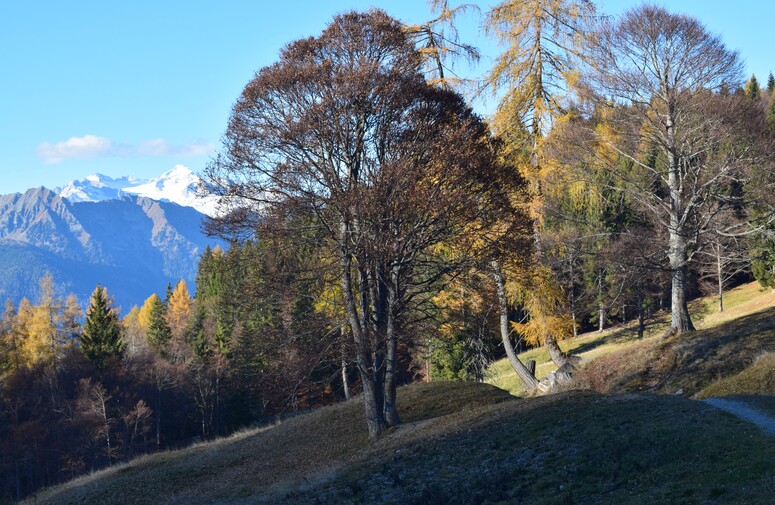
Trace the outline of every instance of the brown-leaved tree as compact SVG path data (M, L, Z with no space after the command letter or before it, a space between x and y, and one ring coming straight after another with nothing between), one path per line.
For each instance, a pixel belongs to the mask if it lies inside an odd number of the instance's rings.
M499 169L488 133L482 122L456 93L429 85L422 74L422 59L402 25L378 9L363 13L349 13L336 17L319 37L298 40L283 49L278 62L259 71L236 102L226 133L224 151L209 166L206 174L211 191L225 196L224 216L212 223L219 233L254 231L260 226L271 226L271 215L289 215L301 211L315 217L316 225L326 231L325 249L338 267L348 328L354 343L355 361L362 387L370 438L378 436L386 427L400 422L395 400L398 343L402 338L407 306L446 274L447 268L430 267L435 245L460 237L470 241L485 225L489 202L481 196L496 185L491 174Z

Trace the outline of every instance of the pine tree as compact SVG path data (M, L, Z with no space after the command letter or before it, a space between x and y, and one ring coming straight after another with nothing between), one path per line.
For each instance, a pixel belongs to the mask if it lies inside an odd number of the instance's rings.
M770 72L767 83L767 89L769 93L773 93L774 90L775 92L775 77L772 72Z
M164 352L169 341L172 335L166 319L166 307L164 303L157 294L153 294L150 299L150 303L149 324L147 332L147 338L151 347L158 352Z
M761 91L760 86L757 79L753 74L749 81L747 81L745 89L745 95L750 99L756 101L760 99L761 95Z
M122 357L126 346L122 336L122 330L116 309L112 307L105 289L98 284L91 298L91 303L87 313L86 320L80 340L80 348L85 357L99 369L103 368L107 359Z

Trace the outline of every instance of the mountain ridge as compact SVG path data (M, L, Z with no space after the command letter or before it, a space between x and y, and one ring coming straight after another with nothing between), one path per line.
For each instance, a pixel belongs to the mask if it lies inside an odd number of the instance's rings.
M193 208L206 215L212 216L216 214L218 201L214 196L202 196L198 195L198 189L202 182L201 178L195 174L186 166L178 164L158 177L147 179L139 179L129 176L123 176L115 178L103 174L95 173L80 179L75 179L63 186L53 189L60 196L74 203L87 202L94 202L118 199L132 195L144 197L160 201L166 201Z
M207 216L195 208L127 192L108 199L85 201L61 196L64 191L38 187L23 192L0 196L0 298L17 303L24 297L36 299L39 279L47 272L51 273L60 294L73 292L84 305L97 283L107 287L124 312L154 293L163 293L167 284L183 279L193 288L199 258L207 246L223 245L221 241L206 236L202 230L202 222ZM159 177L156 181L164 190L170 178ZM182 169L179 174L188 177Z

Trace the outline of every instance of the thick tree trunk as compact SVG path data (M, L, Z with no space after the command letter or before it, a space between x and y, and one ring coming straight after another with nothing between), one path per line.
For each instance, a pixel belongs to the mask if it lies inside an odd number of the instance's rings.
M548 351L551 359L556 366L560 367L564 366L568 362L570 358L567 353L562 352L562 351L557 343L552 337L548 337L545 344Z
M398 369L397 352L397 345L398 337L396 329L396 323L397 303L399 296L399 271L397 266L392 266L390 276L390 283L388 290L386 332L387 345L385 365L384 394L384 416L388 426L396 426L401 423L396 401L396 390Z
M370 348L369 336L365 334L368 327L363 313L359 314L353 291L353 281L351 271L351 257L345 246L349 239L349 228L344 221L340 228L340 243L341 247L340 258L342 282L346 310L350 327L356 348L356 365L363 388L363 393L365 413L370 440L378 438L387 427L384 419L382 399L383 393L377 382L380 372L376 356ZM363 298L368 298L368 288L362 274L359 280L360 305L363 312L368 306L368 302Z
M671 244L670 261L672 272L671 311L671 325L665 336L691 331L695 330L688 311L686 292L687 286L686 246L682 238L671 232L670 240Z
M501 268L497 260L492 260L491 265L493 276L495 281L499 307L500 319L500 331L504 347L510 363L512 367L524 384L527 389L535 389L538 385L537 379L519 359L511 343L508 313L508 305L505 287L505 282Z
M671 325L664 336L695 330L688 312L686 296L686 282L688 251L682 220L685 210L683 189L680 177L679 159L676 154L675 127L673 110L669 110L665 120L667 147L666 151L668 166L668 186L670 197L670 204L669 215L670 219L669 234L669 260L672 273L671 308Z

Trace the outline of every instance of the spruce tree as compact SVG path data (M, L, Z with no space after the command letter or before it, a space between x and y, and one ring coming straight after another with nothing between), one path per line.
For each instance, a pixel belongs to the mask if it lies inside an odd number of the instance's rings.
M158 295L153 294L151 300L149 320L149 324L147 332L147 338L150 346L158 352L163 352L172 335L166 319L166 308L165 304Z
M745 91L745 95L750 99L756 101L761 97L761 91L760 86L757 79L754 74L746 84Z
M119 358L123 355L126 345L122 337L122 330L116 310L112 307L105 290L98 284L91 298L91 302L80 339L80 348L85 357L99 369L103 368L107 359L112 357Z
M767 89L769 93L772 93L775 89L775 77L772 72L770 72L767 83Z

